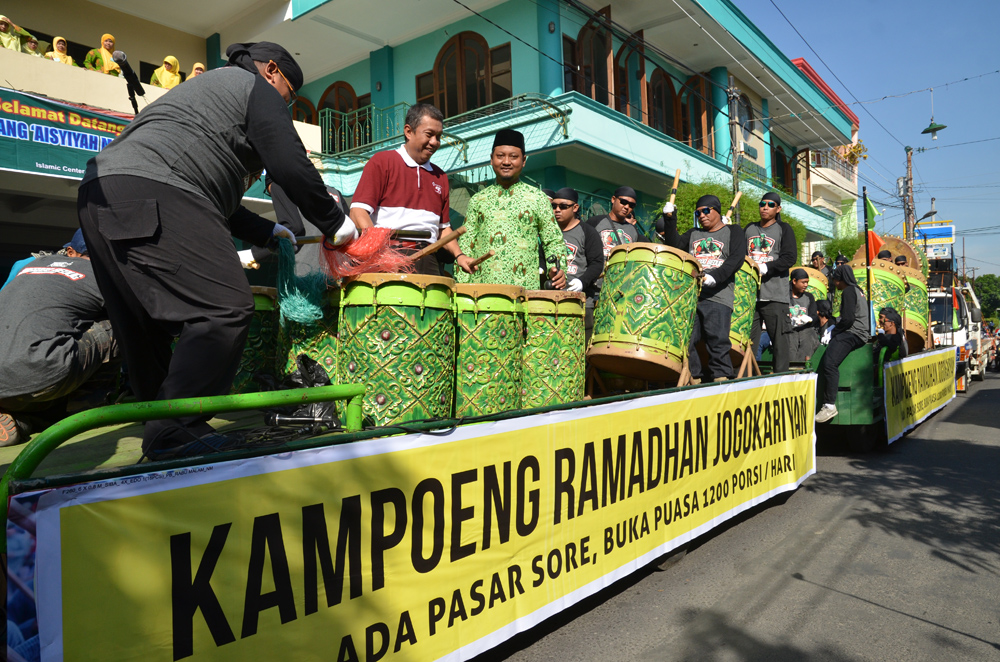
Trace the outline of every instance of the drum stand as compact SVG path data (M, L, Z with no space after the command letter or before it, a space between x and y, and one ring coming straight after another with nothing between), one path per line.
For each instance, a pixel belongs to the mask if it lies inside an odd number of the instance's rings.
M761 376L762 373L756 361L752 348L752 343L748 343L743 349L743 361L737 374L737 378L741 378L751 376Z
M585 383L585 395L590 398L608 395L609 393L607 388L600 376L596 368L588 363L586 372ZM600 390L595 393L595 387Z

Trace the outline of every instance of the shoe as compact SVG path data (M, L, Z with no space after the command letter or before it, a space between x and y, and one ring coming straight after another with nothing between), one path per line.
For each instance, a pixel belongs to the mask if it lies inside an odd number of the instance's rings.
M145 451L140 459L148 459L152 461L160 461L184 458L188 458L220 452L234 448L243 444L246 439L245 434L234 431L227 433L211 432L187 443L162 447L154 446Z
M824 404L815 417L815 422L820 423L824 423L835 417L838 413L836 406L832 404Z
M7 447L21 444L28 441L29 435L22 425L15 419L10 414L0 413L0 447Z

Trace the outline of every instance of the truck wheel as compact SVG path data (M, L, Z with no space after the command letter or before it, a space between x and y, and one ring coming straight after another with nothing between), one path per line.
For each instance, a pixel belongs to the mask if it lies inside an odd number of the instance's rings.
M973 380L981 382L985 380L985 366L980 366L979 370L973 374Z

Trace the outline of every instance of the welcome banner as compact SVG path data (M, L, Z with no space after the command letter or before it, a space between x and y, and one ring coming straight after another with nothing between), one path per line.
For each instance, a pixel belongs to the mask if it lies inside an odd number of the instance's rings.
M956 397L956 347L947 347L942 349L913 355L884 365L885 409L888 443L893 442L915 427L932 414L945 406Z
M42 659L227 660L319 659L328 660L467 659L544 620L752 506L797 486L815 471L815 374L756 379L457 428L446 434L414 434L19 494L12 512L32 510L37 531L36 586Z

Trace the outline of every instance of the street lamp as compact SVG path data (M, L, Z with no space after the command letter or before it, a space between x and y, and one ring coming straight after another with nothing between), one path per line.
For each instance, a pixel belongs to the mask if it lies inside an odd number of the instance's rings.
M946 128L946 125L937 124L934 120L933 99L933 88L930 88L931 96L931 107L932 111L930 123L928 127L924 129L921 133L931 135L932 140L937 140L937 132Z

